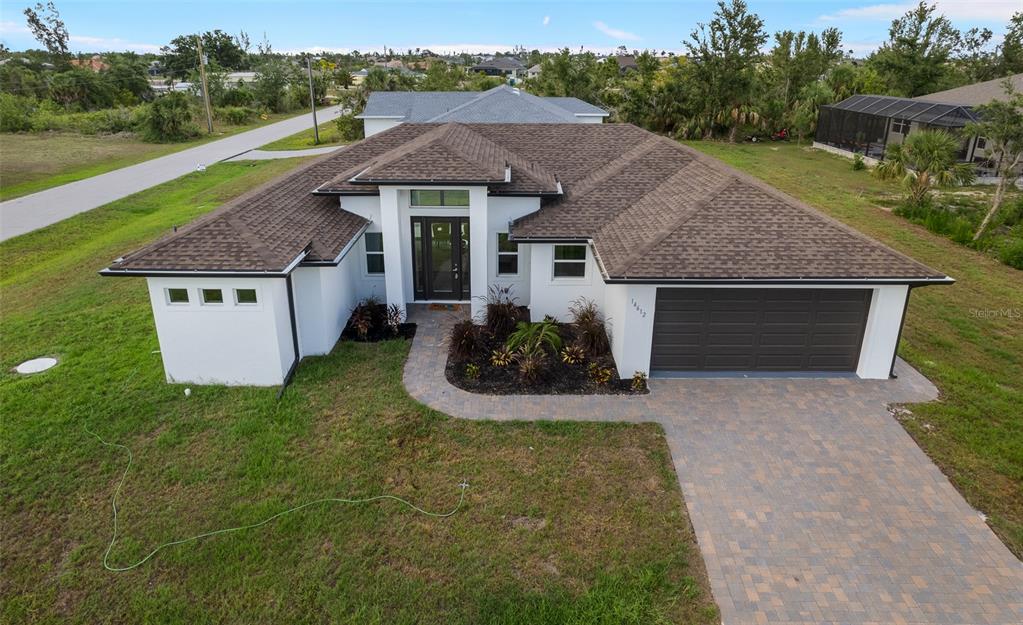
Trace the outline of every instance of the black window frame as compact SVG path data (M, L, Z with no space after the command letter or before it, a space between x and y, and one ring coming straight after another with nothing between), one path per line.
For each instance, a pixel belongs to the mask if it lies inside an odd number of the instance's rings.
M511 240L509 233L505 232L496 232L497 240L497 276L516 276L520 275L519 266L519 245ZM502 272L501 267L502 258L509 258L513 259L514 265L514 272ZM504 244L512 247L513 251L502 250L502 237L504 237Z
M464 189L414 189L410 191L410 207L417 208L436 208L440 207L461 208L468 208L470 200L469 191ZM430 204L418 203L416 200L421 193L438 193L440 199L438 204ZM447 199L450 194L465 194L465 203L448 203Z
M386 264L384 259L383 232L366 232L364 235L364 241L366 261L366 274L372 276L380 276L386 274ZM379 249L370 249L369 241L371 236L375 239L379 236ZM375 271L370 261L370 257L379 258L380 271Z
M588 262L588 245L584 244L554 244L552 252L552 278L556 280L577 280L586 278L586 269ZM583 252L582 258L558 258L559 249L565 249L568 248L582 248ZM566 268L571 267L580 266L582 270L581 274L569 273L563 273L559 274L559 266Z

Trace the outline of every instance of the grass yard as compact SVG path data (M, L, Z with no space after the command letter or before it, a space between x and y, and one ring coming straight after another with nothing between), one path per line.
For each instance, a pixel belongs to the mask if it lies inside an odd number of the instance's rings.
M957 279L956 285L921 288L913 291L899 353L937 385L943 396L936 402L911 406L913 415L902 423L974 507L988 515L988 523L1018 557L1023 557L1023 335L1023 274L980 252L966 248L880 208L898 189L897 184L879 181L866 171L853 171L850 160L792 144L733 145L693 141L692 146L759 177L894 248Z
M188 142L159 144L145 142L130 134L106 135L87 135L59 132L31 133L0 133L0 200L6 200L86 178L155 158L282 120L305 111L295 113L269 115L266 121L258 119L250 124L235 126L215 123L215 133L211 135L203 134Z
M144 280L100 278L95 272L111 260L295 165L294 160L220 164L0 245L2 304L0 365L2 508L0 621L46 623L644 623L714 623L716 615L663 434L657 426L567 423L503 424L456 421L412 401L400 382L409 343L339 344L329 356L306 360L280 402L275 389L196 387L187 399L182 386L165 384ZM121 539L110 555L115 566L136 561L161 542L217 528L251 523L291 506L326 496L401 495L431 511L452 509L462 478L471 483L463 509L447 520L420 516L391 502L309 509L260 528L168 549L134 571L110 574L100 564L111 533L110 499L126 463L125 453L101 445L83 430L87 426L108 440L129 445L136 459L121 496ZM21 378L10 369L23 359L44 355L60 357L56 369Z
M315 137L312 128L300 132L283 138L260 147L261 150L293 150L317 147L322 147L344 143L334 120L319 123L319 144L315 143Z

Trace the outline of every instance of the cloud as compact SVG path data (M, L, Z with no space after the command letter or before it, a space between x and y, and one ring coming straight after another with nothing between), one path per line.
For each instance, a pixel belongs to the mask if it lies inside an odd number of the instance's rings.
M615 39L633 41L637 41L642 38L637 35L630 32L618 29L612 28L602 21L597 20L593 24L594 28L608 36Z
M937 0L938 12L953 20L974 21L989 21L1006 22L1019 8L1018 0ZM821 15L818 20L824 22L830 22L846 20L889 21L901 16L916 7L915 3L883 3L843 9L832 14Z
M542 25L545 26L549 25L550 21L550 17L549 15L545 15L542 20Z
M131 51L141 53L155 53L160 51L161 46L156 44L131 42L118 38L111 38L80 35L71 35L69 39L70 47L75 50L95 52L102 51Z
M0 34L30 34L30 31L26 25L18 22L8 20L0 21Z

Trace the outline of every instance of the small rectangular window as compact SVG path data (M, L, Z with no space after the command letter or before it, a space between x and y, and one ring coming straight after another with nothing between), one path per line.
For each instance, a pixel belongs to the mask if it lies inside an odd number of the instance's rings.
M188 290L184 288L170 288L166 289L165 288L167 301L170 304L189 304L189 297Z
M367 232L364 236L366 251L367 274L383 274L385 270L382 236L382 233L378 233Z
M553 276L556 278L580 278L585 277L586 261L586 245L554 245L554 261Z
M498 257L498 275L516 275L519 273L518 268L518 244L510 241L508 233L497 233L497 239L498 247L497 251Z
M469 194L468 190L412 190L410 193L410 206L427 207L449 206L452 207L467 207L469 204Z
M236 303L240 305L249 305L257 303L257 298L256 289L245 288L247 289L234 289Z
M221 289L205 289L201 289L201 291L203 304L224 304L223 293Z
M911 121L904 119L893 119L892 126L892 131L895 133L904 135L909 133L911 126Z

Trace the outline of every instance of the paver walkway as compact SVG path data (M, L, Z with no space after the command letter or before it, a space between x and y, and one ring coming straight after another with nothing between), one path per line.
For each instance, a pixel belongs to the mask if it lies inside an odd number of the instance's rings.
M841 625L912 623L968 625L1018 625L1023 622L1023 564L1012 555L886 409L888 403L932 401L938 394L932 384L901 360L896 364L897 380L823 379L695 379L651 380L648 396L532 396L507 398L469 393L451 386L443 376L449 328L463 314L416 310L409 317L419 325L403 376L411 396L451 416L472 419L566 419L600 421L658 422L664 427L687 506L724 624Z

